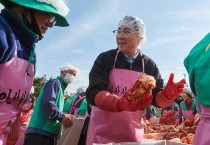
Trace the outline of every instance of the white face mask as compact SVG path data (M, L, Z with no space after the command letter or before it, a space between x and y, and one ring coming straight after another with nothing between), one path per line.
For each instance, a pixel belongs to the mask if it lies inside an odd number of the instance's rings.
M71 74L67 73L66 74L64 78L63 77L64 82L68 84L72 82L74 80L75 76Z

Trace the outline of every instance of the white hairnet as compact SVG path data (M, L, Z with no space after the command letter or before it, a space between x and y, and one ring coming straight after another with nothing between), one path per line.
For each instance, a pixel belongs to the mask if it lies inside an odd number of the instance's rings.
M142 42L146 41L146 27L142 19L138 17L132 16L125 16L119 23L118 27L121 27L122 25L127 26L135 31L136 31L136 32L139 36L140 37L144 38L142 40Z
M60 71L72 70L76 72L77 75L80 71L79 69L69 64L65 64L60 67Z
M194 98L194 96L190 88L184 88L183 91L188 94L191 98Z

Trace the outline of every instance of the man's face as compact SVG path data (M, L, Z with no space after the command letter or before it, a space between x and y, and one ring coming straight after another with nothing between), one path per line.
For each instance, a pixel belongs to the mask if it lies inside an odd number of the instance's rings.
M133 30L130 28L126 26L122 26L118 28L118 33L116 35L116 40L118 47L120 51L125 53L129 56L133 56L137 51L139 43L139 39L137 33Z
M190 103L192 102L192 98L185 92L183 92L182 91L181 96L185 102Z
M65 77L66 74L71 74L75 76L76 76L76 71L72 70L64 70L66 71L61 71L61 76L64 77Z
M39 11L35 11L34 16L37 22L37 24L41 33L42 36L44 36L44 35L48 29L49 27L53 27L55 23L55 15L52 15L54 14Z

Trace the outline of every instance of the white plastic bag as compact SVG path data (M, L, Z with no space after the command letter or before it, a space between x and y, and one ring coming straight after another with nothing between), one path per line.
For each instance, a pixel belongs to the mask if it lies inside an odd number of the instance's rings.
M65 128L61 127L60 133L58 137L57 145L77 145L79 140L80 136L84 121L84 118L74 118L73 121L73 126L69 128Z

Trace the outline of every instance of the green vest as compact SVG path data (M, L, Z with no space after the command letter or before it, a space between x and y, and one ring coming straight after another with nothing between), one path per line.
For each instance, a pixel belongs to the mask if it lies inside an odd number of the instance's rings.
M74 98L75 98L77 94L72 95L70 98L68 98L64 104L63 112L68 113L69 112L69 108L71 105L73 100L71 99Z
M38 97L36 104L34 108L33 114L29 123L29 127L35 128L46 131L47 132L53 133L53 134L57 135L59 132L61 124L60 122L56 120L57 121L49 121L48 117L44 112L41 105L42 96L45 88L45 86L44 86L41 91ZM63 82L60 77L57 77L60 83L60 88L58 94L56 98L55 103L60 111L63 111L64 101L64 89Z
M209 33L197 44L196 44L185 59L184 62L185 67L189 75L189 79L190 85L192 91L195 95L197 97L198 101L200 104L210 106L210 91L209 87L210 77L210 33Z

